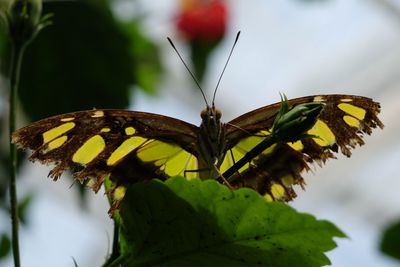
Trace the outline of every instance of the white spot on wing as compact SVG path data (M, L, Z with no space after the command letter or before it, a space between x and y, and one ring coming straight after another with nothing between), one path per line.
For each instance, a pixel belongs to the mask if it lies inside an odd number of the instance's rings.
M103 117L104 116L104 112L100 110L93 112L92 116L91 117L95 118L99 117Z
M325 100L323 96L315 96L313 100L315 102L324 102Z

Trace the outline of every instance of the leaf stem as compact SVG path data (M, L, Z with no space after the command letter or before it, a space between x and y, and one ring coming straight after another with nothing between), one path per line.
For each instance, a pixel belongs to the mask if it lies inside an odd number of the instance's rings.
M18 230L19 226L17 193L16 182L16 176L17 154L15 145L11 143L11 136L16 127L16 116L17 94L19 85L21 65L24 51L26 46L22 43L12 42L12 53L10 69L10 84L9 107L9 121L10 151L10 159L9 163L10 177L9 189L10 195L10 207L12 230L12 245L14 261L14 267L20 267L19 238L19 234Z
M120 246L119 242L120 236L119 237L120 223L120 219L117 211L113 216L114 227L113 232L113 237L111 254L108 257L106 261L106 262L101 266L106 267L113 263L120 255ZM103 183L110 206L114 203L113 202L111 195L111 191L113 185L109 176Z

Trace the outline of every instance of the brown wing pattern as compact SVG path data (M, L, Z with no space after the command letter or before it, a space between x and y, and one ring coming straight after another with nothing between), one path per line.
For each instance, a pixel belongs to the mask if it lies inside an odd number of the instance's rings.
M369 98L350 95L322 95L318 96L310 96L289 100L289 105L293 106L304 103L315 102L325 103L315 126L308 133L317 137L300 140L294 143L280 144L274 145L252 160L232 177L228 178L233 187L250 187L265 195L267 199L287 201L293 199L296 195L292 187L293 184L305 185L301 173L305 170L309 170L309 164L315 162L320 165L330 158L335 158L334 152L340 151L347 156L351 156L351 149L358 145L364 145L363 134L371 134L373 128L379 127L383 129L383 125L377 116L380 111L380 105ZM224 162L231 162L228 167L239 160L248 151L262 140L262 136L268 135L276 115L279 109L280 103L276 103L247 113L231 121L227 125L228 150ZM222 167L227 168L223 163Z
M111 175L118 184L129 183L155 178L164 179L173 175L183 175L184 167L196 168L196 155L197 127L188 123L168 117L149 113L115 110L94 110L65 114L44 119L20 129L13 133L12 142L24 149L30 149L34 151L29 160L35 161L37 160L44 164L56 164L48 175L56 179L66 170L70 169L75 177L81 181L91 177L89 184L97 192L106 176Z

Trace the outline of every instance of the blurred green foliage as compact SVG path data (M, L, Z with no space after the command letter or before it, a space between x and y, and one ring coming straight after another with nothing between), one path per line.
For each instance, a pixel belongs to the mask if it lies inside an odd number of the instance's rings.
M394 258L400 260L400 220L398 221L393 223L387 227L384 231L380 246L381 251L385 254Z
M52 25L43 30L33 42L27 48L23 59L19 92L21 110L17 113L23 113L26 120L32 121L63 113L96 108L100 109L104 108L123 109L128 107L132 90L139 88L151 93L155 91L162 71L158 50L155 44L144 35L140 27L140 21L121 22L114 17L108 0L83 0L79 1L63 1L45 2L43 6L43 14L53 14ZM6 167L8 159L8 131L1 126L6 125L7 112L0 112L0 119L0 160L0 201L2 208L8 209L5 199L8 186L8 171ZM0 37L1 69L3 77L7 77L10 59L10 45L5 34L1 32ZM25 221L25 214L31 199L31 195L20 201L20 218ZM0 90L0 97L6 97L8 93L7 83L5 79ZM6 106L1 104L7 103L8 99L1 99L0 106L4 111Z
M131 87L141 81L139 85L150 91L154 90L155 82L159 73L159 64L156 48L139 32L137 24L122 25L116 21L109 10L84 2L51 2L44 6L44 13L54 13L53 25L41 33L39 37L28 49L25 56L21 76L20 97L23 108L30 119L37 120L52 115L81 110L96 108L127 108ZM153 81L149 82L137 72L141 73L146 72Z
M7 256L11 249L11 243L10 239L6 234L2 234L0 237L0 260L5 257Z
M137 22L125 23L118 22L113 16L106 1L76 1L74 2L50 2L44 4L44 14L50 13L54 14L52 25L44 30L34 42L28 47L23 62L19 95L22 108L28 120L38 120L52 115L81 110L96 108L127 108L130 94L133 88L141 88L149 92L155 91L161 70L157 47L143 35ZM3 73L7 74L9 59L9 45L3 35L0 41L3 56L2 65ZM7 158L7 149L1 149L3 163ZM2 88L5 96L7 91Z
M210 55L219 44L222 39L221 37L221 39L213 41L199 41L197 40L190 42L190 57L194 68L194 72L196 76L196 77L199 81L203 81L207 68Z

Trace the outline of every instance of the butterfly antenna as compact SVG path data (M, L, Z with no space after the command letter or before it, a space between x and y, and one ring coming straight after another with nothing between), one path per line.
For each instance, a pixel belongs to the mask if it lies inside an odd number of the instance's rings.
M172 47L175 51L185 67L193 79L195 83L199 89L202 95L207 106L207 107L209 106L207 100L203 91L198 81L191 70L190 69L187 65L186 63L177 49L172 41L168 36L167 39Z
M239 30L236 36L235 40L233 44L228 57L225 64L221 74L218 81L215 89L214 92L212 100L212 106L214 106L215 96L216 98L216 93L222 78L228 64L235 47L237 43L241 32Z

